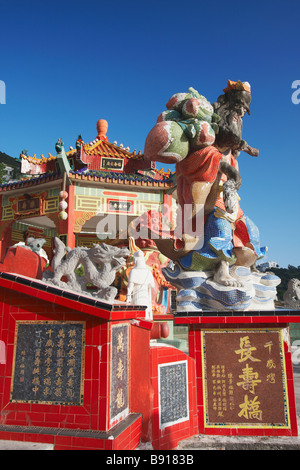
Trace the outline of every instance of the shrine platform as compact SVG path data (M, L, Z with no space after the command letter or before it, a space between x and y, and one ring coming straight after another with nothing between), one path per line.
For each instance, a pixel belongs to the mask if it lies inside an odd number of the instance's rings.
M123 302L110 303L51 286L38 280L15 274L0 272L0 329L1 333L0 352L0 447L8 448L8 441L16 441L24 443L20 450L29 449L37 442L36 451L48 444L56 450L94 449L101 450L127 450L136 448L142 436L146 434L148 427L145 415L150 407L145 396L134 394L136 383L148 390L151 378L143 373L150 371L150 350L141 346L150 342L151 322L145 320L145 309L141 307L134 308ZM142 412L145 418L142 424Z
M108 431L100 431L77 429L66 429L54 427L0 425L0 450L66 450L66 448L73 450L119 450L127 447L128 449L135 448L140 439L141 415L136 413L130 415Z
M247 324L262 323L282 324L289 323L300 323L300 310L279 308L276 308L272 310L247 310L243 311L229 310L219 311L221 310L206 310L194 312L177 312L174 319L175 325L191 325L199 324L203 325L212 324L220 324L227 325L247 323Z
M253 451L264 450L300 450L300 437L262 437L234 436L236 437L228 436L218 436L198 435L190 438L179 443L177 450L181 451L216 450L249 450Z
M243 311L227 310L177 312L174 319L175 325L187 325L189 333L189 356L195 359L196 371L199 436L197 445L203 446L206 438L207 444L215 442L222 436L228 439L236 439L244 444L263 441L268 437L273 443L273 438L285 437L285 440L292 438L295 444L299 445L297 416L296 411L292 357L289 329L290 324L300 322L300 310L278 309L269 310L247 310ZM255 352L254 357L250 352ZM247 375L249 370L251 377Z

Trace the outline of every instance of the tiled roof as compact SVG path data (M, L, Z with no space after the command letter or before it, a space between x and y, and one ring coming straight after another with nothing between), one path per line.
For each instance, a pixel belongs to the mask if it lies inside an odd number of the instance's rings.
M69 175L70 178L76 181L90 181L108 183L114 183L127 185L144 186L162 188L172 188L175 182L172 173L170 177L164 175L161 180L154 179L148 176L137 174L126 174L111 172L92 171L83 173L79 171L71 171ZM30 187L61 178L61 173L53 173L51 174L44 174L37 176L10 183L5 183L0 185L0 192L10 191L13 190Z
M9 183L5 183L0 185L0 192L8 191L25 188L30 187L41 184L47 182L56 180L62 178L62 177L61 173L47 173L49 174L44 174L37 176L35 176L21 180Z
M174 186L173 174L170 175L170 177L165 176L160 180L158 180L149 176L137 174L125 174L113 172L99 171L91 171L83 173L79 171L71 171L69 175L71 179L86 181L105 182L109 183L128 184L139 186L149 186L161 188L169 188Z
M128 146L127 148L123 148L122 143L119 147L116 143L110 143L109 141L96 139L94 142L88 143L83 143L83 150L86 155L108 156L115 158L129 158L138 159L142 158L141 150L137 153L135 149L134 152L130 152Z
M36 164L42 164L46 163L50 161L57 160L57 157L50 154L49 152L48 157L49 158L44 157L44 155L40 155L42 156L39 158L36 157L36 155L35 153L32 157L21 153L20 156L21 159L24 159L31 163Z
M115 158L142 159L142 154L140 150L137 154L135 149L133 153L129 151L128 146L125 150L121 143L120 147L116 144L111 143L105 140L96 139L96 140L90 143L83 143L83 151L86 155L103 156L107 156ZM48 162L57 160L57 156L49 153L47 158L43 155L38 159L35 153L32 157L21 153L20 158L26 160L31 163L36 164L43 164ZM65 153L67 157L69 157L77 154L77 149L72 149Z
M136 151L130 152L129 146L125 148L122 144L108 142L105 129L103 134L98 123L108 123L102 119L97 122L98 135L92 142L86 143L82 141L81 136L77 140L75 149L70 148L66 153L67 158L75 157L74 163L75 169L68 174L70 179L78 181L91 181L107 183L114 183L127 185L144 186L162 188L173 188L176 184L173 174L169 171L158 170L153 167L148 171L147 162L144 162L141 151ZM24 160L26 166L26 161L31 165L41 165L36 173L43 173L38 176L34 175L35 170L25 172L32 177L16 182L0 185L0 191L12 190L44 183L60 177L55 164L58 156L49 154L47 159L42 155L38 159L35 153L32 157L22 152L20 158ZM102 157L125 160L124 164L123 171L102 171ZM77 145L81 143L81 148Z

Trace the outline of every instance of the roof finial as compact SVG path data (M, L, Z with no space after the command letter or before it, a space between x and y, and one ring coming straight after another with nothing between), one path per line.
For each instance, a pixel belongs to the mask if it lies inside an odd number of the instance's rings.
M97 131L98 135L97 136L100 140L104 140L108 141L108 139L106 135L108 127L108 123L106 120L102 119L101 119L97 121Z

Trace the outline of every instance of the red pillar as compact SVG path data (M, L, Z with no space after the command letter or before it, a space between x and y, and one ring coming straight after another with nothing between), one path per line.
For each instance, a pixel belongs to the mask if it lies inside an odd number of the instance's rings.
M168 221L172 221L173 214L172 207L172 194L168 194L165 192L163 192L163 204L164 208L163 212L166 217L170 220Z
M2 219L2 202L3 196L1 193L0 198L0 262L3 262L4 259L8 248L12 245L12 226L13 222L12 220L4 221Z
M74 219L76 217L74 216L75 198L75 185L70 185L65 188L68 194L68 198L66 200L68 206L66 210L68 217L66 220L59 220L59 235L66 235L67 239L65 244L72 249L75 247Z

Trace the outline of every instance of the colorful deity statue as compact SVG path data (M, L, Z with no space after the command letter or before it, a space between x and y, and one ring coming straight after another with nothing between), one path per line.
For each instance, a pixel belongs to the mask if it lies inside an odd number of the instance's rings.
M177 195L182 227L182 237L173 236L155 241L159 250L171 260L173 269L164 269L165 277L180 289L177 299L179 310L198 310L204 308L224 309L271 308L276 294L276 287L280 282L279 278L269 273L262 275L256 269L256 261L265 255L266 248L260 246L259 233L258 229L248 216L244 214L239 202L238 190L242 183L237 160L241 150L255 157L259 152L242 139L243 118L246 113L250 114L251 90L249 83L240 81L234 82L229 80L224 92L213 105L191 87L186 94L182 93L174 95L167 104L168 110L160 115L157 123L147 136L144 153L147 159L176 163ZM196 219L200 212L204 220L203 231L195 231ZM186 218L182 216L188 206L192 206L191 223L186 224Z

